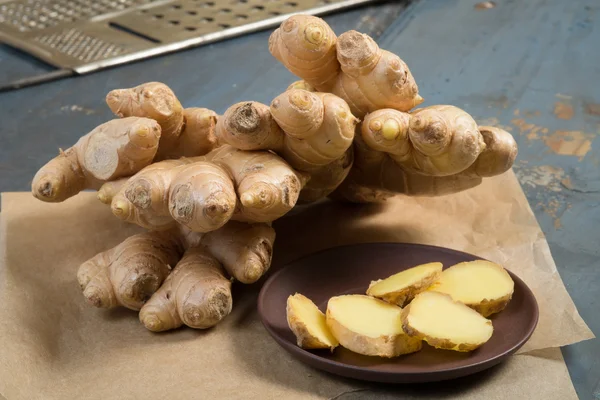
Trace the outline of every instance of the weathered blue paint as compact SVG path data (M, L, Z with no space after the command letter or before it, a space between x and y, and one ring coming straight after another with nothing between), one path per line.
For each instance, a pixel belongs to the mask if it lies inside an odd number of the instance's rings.
M489 10L475 10L476 0L420 0L399 15L403 5L385 4L332 15L326 18L337 32L355 29L378 35L381 46L399 54L411 66L427 104L451 103L465 108L483 123L498 124L511 128L519 144L520 154L515 168L528 198L547 238L562 277L581 313L596 335L600 335L600 323L597 298L600 291L600 207L600 116L587 109L600 101L600 54L597 50L600 42L600 4L593 0L536 0L522 1L496 0L497 7ZM205 106L221 112L232 103L249 99L268 102L294 78L271 58L267 48L268 31L94 74L0 95L0 191L27 190L35 170L56 153L57 147L66 147L88 130L112 117L103 102L103 94L112 88L132 86L148 80L164 81L173 88L186 106ZM564 347L563 354L580 398L589 398L600 382L600 339ZM45 66L9 50L0 48L0 75L3 80L19 78L46 70ZM557 130L578 132L576 138L590 141L591 149L581 157L553 154L546 142L552 144ZM573 107L572 118L560 119L553 113L556 101Z

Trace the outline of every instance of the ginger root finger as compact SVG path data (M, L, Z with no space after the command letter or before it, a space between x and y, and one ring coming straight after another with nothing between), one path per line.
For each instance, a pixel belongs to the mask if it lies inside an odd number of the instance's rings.
M348 102L354 114L361 118L366 114L382 108L391 108L402 111L407 111L423 102L423 98L418 93L418 87L406 63L393 53L380 49L373 39L367 35L354 31L348 31L339 36L336 46L337 56L342 72L331 91Z
M332 87L339 72L340 67L336 57L336 35L324 20L306 15L295 15L283 22L269 37L269 49L272 55L283 64L294 74L301 78L320 91L328 91Z
M133 88L117 89L110 92L106 98L106 102L110 109L119 117L137 116L150 118L156 120L161 126L162 134L157 154L155 160L162 160L183 157L200 156L208 153L220 144L215 133L217 115L214 111L203 108L192 108L184 109L174 93L166 84L158 82L148 82Z
M220 229L205 234L202 238L202 243L216 259L220 261L229 275L240 282L247 284L254 283L264 275L270 267L273 251L273 246L275 238L275 230L266 224L249 224L231 221Z
M407 65L396 55L379 48L373 39L367 35L354 31L348 31L337 37L328 25L321 18L305 15L294 15L287 19L271 36L269 40L270 53L291 72L319 91L333 93L346 101L354 115L361 118L366 114L381 108L391 108L406 112L424 101L418 93L418 87ZM315 35L318 40L310 40Z
M168 192L170 214L174 220L196 232L206 232L217 229L224 225L232 216L236 207L237 200L234 185L228 172L219 166L206 161L197 161L177 168Z
M189 249L160 288L146 303L140 311L139 318L146 328L152 331L158 332L176 328L185 325L198 329L204 329L214 326L229 314L232 308L231 283L225 276L225 272L219 262L201 246Z
M365 143L374 150L383 151L387 153L404 169L410 172L434 176L446 176L460 173L470 167L484 150L486 145L474 119L466 112L454 106L441 105L425 107L408 114L390 109L384 109L376 111L368 115L361 126L361 133Z
M176 160L167 160L155 163L145 168L132 177L122 186L117 194L113 196L111 203L111 209L114 215L121 219L149 229L162 230L171 228L175 223L169 212L169 189L175 177L179 167L193 162L194 158L184 158Z
M188 157L201 156L207 154L214 149L220 146L222 143L216 134L216 128L218 117L214 111L204 108L186 108L183 112L185 123L183 129L176 142L170 146L163 146L159 147L159 159L173 159L181 157Z
M298 199L300 191L305 184L307 179L305 175L294 170L281 158L275 154L265 151L242 151L229 146L223 146L206 155L204 159L222 167L229 173L234 183L239 199L238 208L232 219L248 222L270 222L284 215L294 207Z
M168 151L177 141L180 135L184 125L184 120L183 107L171 89L165 84L158 82L148 82L135 87L123 89L118 89L110 91L106 97L106 102L113 113L120 117L128 117L133 116L150 118L158 122L162 131L159 153L158 157L162 159L161 155L164 151Z
M373 150L364 142L361 135L357 135L354 144L354 164L347 177L329 197L339 200L360 203L381 202L394 195L401 194L412 196L423 196L427 197L438 196L464 191L481 184L482 178L472 174L463 173L447 176L430 176L406 171L384 152Z
M176 221L196 232L206 232L218 229L231 219L249 222L270 222L282 216L294 207L307 178L304 174L295 171L282 159L273 153L265 151L248 152L224 145L204 156L162 161L151 165L129 179L112 200L111 207L114 214L124 220L150 229L161 230L171 228Z
M356 125L358 121L351 113L346 103L341 99L331 94L315 93L299 89L290 89L274 99L270 107L256 102L246 102L235 104L227 110L217 124L217 136L224 142L238 149L251 150L270 150L282 156L293 168L316 178L307 190L306 199L322 198L331 192L343 179L348 171L351 158L346 154L351 146Z
M161 135L160 126L152 119L132 117L123 119L112 120L99 126L78 140L75 145L63 152L43 166L35 175L32 182L32 192L35 197L45 202L61 202L85 189L92 188L98 188L104 182L126 176L130 176L151 163L157 151L159 140Z
M351 112L347 103L338 97L327 93L313 93L299 89L293 89L285 92L276 97L271 104L270 110L273 117L286 134L283 147L280 151L283 158L294 168L301 171L310 172L340 159L352 144L354 138L355 128L359 121Z
M505 172L511 168L518 154L518 148L513 136L509 133L499 128L488 126L479 126L479 130L486 144L485 150L480 154L474 163L464 174L471 173L481 177L489 177L501 174Z
M317 92L316 88L315 88L307 82L303 80L299 80L290 84L286 90L299 89L306 90L310 92Z
M354 156L353 147L350 147L342 157L318 169L311 171L309 180L300 193L299 202L304 203L314 202L327 197L337 189L347 177L351 170L353 164Z
M88 302L97 307L108 308L122 306L135 310L139 310L145 302L161 285L173 266L177 263L183 253L183 249L174 235L166 232L147 232L132 236L110 250L100 253L80 266L77 275L78 282Z
M223 115L218 121L216 131L220 140L238 149L245 150L272 150L277 151L282 147L283 141L283 133L270 114L269 107L261 103L249 101L237 103L228 108Z
M102 185L98 191L97 196L98 200L103 203L109 205L111 204L112 200L117 194L125 184L126 184L130 177L120 178L115 180L106 182Z

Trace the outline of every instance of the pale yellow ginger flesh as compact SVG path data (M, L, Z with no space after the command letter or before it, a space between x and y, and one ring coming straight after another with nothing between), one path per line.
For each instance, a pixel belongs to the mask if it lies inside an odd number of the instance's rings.
M423 339L430 345L437 348L465 352L474 350L484 344L491 338L493 331L492 322L464 304L455 301L448 295L441 293L429 291L417 295L409 305L402 312L402 327L409 335Z
M333 334L342 346L354 352L365 355L385 357L389 358L418 351L422 346L422 340L406 335L402 328L401 317L402 308L371 297L362 295L345 295L331 298L328 303L326 318L327 324Z
M477 261L459 263L443 271L439 280L429 289L434 291L449 294L454 300L462 302L480 313L485 317L503 310L511 299L514 289L514 282L506 270L499 265L488 261L476 260Z
M426 290L432 284L437 280L442 272L443 265L438 262L434 262L413 267L393 275L385 279L371 282L366 294L375 297L379 298L389 303L395 304L402 307L413 299L415 295Z
M325 316L311 300L301 294L297 293L288 297L286 310L288 325L297 338L297 343L299 347L307 349L315 349L328 348L332 350L339 344L336 338L332 335L327 326Z

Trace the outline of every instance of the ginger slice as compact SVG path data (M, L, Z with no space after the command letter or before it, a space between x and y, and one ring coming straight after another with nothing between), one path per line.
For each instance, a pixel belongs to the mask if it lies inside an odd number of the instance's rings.
M442 272L442 263L438 262L434 262L417 266L400 272L385 279L371 282L366 294L370 296L376 297L393 304L403 307L408 303L419 293L424 291L437 280Z
M492 322L462 303L454 301L449 295L431 291L418 294L413 300L402 312L402 326L407 334L423 339L430 345L436 348L467 352L478 348L489 340L493 332Z
M326 324L325 316L311 300L301 294L297 293L288 297L287 304L287 320L290 328L296 336L298 346L305 349L317 349L328 348L332 350L339 345L337 340L331 333Z
M385 357L389 358L418 351L422 346L422 340L406 335L401 325L401 308L378 299L363 295L345 295L330 298L326 313L327 324L332 333L342 346L354 352L365 355Z
M514 289L514 282L505 269L494 263L482 260L476 260L457 264L443 271L439 279L429 290L448 294L456 301L460 301L486 317L503 310L511 299Z

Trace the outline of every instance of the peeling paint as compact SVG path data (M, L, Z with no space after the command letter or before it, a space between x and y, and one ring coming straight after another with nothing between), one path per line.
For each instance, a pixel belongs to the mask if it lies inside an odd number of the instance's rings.
M581 161L591 149L591 142L592 136L580 131L564 131L558 130L548 137L544 138L545 144L555 153L561 155L577 156Z
M573 118L574 114L574 110L572 106L572 105L565 102L556 102L554 106L554 110L553 112L556 117L560 119L567 120L569 120Z
M535 204L534 209L540 210L551 218L555 229L561 229L562 225L561 218L565 211L572 207L565 201L566 197L562 192L563 187L568 188L571 183L570 177L565 175L565 171L561 168L545 165L533 167L528 166L523 162L519 162L514 169L517 176L522 185L531 187L537 193L536 197L541 200Z
M571 100L572 98L572 96L559 93L558 93L554 96L560 99L567 100Z
M482 2L475 4L474 8L478 10L482 10L489 9L496 7L496 3L492 1L486 1Z
M528 167L519 165L515 167L515 172L522 185L526 185L534 188L538 186L542 186L554 192L560 192L562 189L561 182L565 177L565 173L562 168L554 167L549 165L545 165L534 167ZM519 163L523 165L527 163Z
M509 131L513 131L513 127L512 126L502 125L497 117L489 117L487 118L477 119L477 124L480 126L492 126Z
M95 111L91 109L88 109L78 105L65 105L60 108L61 111L74 112L82 112L86 114L87 115L95 114Z
M585 112L590 115L600 116L600 104L591 103L587 103L585 108Z
M523 112L523 116L527 118L531 118L538 117L542 114L541 113L539 110L526 110L524 111Z
M533 140L541 138L541 134L546 134L548 131L548 129L544 127L529 123L523 118L517 118L512 120L511 119L511 123L519 129L519 133L526 136L528 140Z

